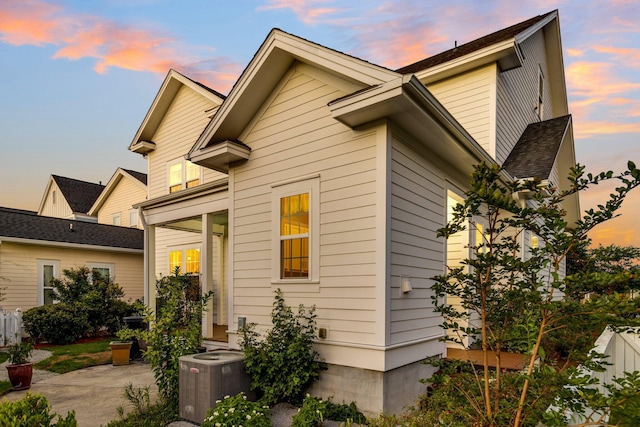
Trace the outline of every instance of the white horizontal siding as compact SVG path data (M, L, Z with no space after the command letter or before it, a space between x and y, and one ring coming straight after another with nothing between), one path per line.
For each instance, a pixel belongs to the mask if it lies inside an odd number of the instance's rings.
M436 236L437 229L443 226L446 203L446 192L443 172L436 169L430 162L403 143L398 137L394 136L392 144L391 165L391 222L390 273L390 312L389 319L390 345L436 336L441 333L440 325L440 316L435 314L430 300L431 293L432 277L443 272L444 252L444 241ZM409 277L413 290L407 294L400 294L400 276Z
M491 156L495 156L494 134L495 118L494 106L496 73L495 65L491 64L451 78L428 85L429 90L438 100L469 133Z
M253 123L244 140L252 149L250 161L234 169L233 208L234 261L232 266L234 278L234 316L246 316L248 321L269 325L274 293L278 285L271 285L271 257L277 255L271 253L271 185L310 175L320 175L320 278L319 291L305 293L304 284L300 284L301 292L289 291L284 295L287 303L294 307L301 303L307 306L317 305L318 324L328 328L331 342L375 344L378 318L376 311L375 289L376 219L376 134L355 132L331 118L327 103L345 94L332 86L298 70L287 75L260 115Z
M51 185L45 197L45 202L39 215L60 218L69 218L73 215L73 211L60 190L55 181L51 180ZM56 203L53 203L53 193L56 192Z
M185 86L182 86L162 120L152 140L157 146L148 156L149 174L149 197L152 199L169 193L168 182L167 162L177 159L181 159L192 147L210 120L205 112L215 106L213 103ZM204 182L210 182L227 175L203 168L201 169Z
M124 227L131 227L129 213L133 208L133 204L145 201L147 193L145 189L135 183L129 178L122 178L117 184L98 212L98 222L104 224L112 224L112 219L114 215L119 214L121 219L120 225ZM142 229L142 221L138 220L137 228Z
M520 47L524 57L523 66L499 74L497 82L497 97L496 160L500 165L504 162L528 124L540 121L534 107L537 106L539 66L541 67L545 76L545 94L543 98L544 106L543 110L544 114L543 120L555 117L552 108L550 87L544 43L544 37L542 32L537 32L522 43Z
M128 254L69 248L51 247L2 242L0 246L0 276L4 278L0 282L0 287L5 287L6 299L2 303L2 308L13 310L17 308L28 309L37 305L37 280L38 274L37 259L57 260L60 264L60 278L63 270L85 266L90 262L114 263L114 281L123 288L125 295L123 299L130 302L142 297L143 291L143 254Z

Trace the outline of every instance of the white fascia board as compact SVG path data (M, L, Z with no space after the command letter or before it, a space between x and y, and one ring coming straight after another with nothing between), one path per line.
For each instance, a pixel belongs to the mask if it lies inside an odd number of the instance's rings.
M8 242L40 246L60 247L67 248L72 248L85 250L89 249L91 250L111 252L143 254L144 250L142 249L136 249L116 247L93 245L73 243L50 241L33 239L29 239L0 236L2 242Z
M42 212L42 210L46 201L47 196L54 181L51 175L50 174L49 179L44 192L39 206L37 212L39 216ZM62 193L60 197L63 197Z
M521 58L516 48L516 43L514 38L474 51L469 54L418 72L414 74L418 79L424 83L429 83L443 79L493 62L497 62L502 58L512 55L516 56L521 64Z
M238 118L235 109L238 104L250 102L250 108L242 108L239 114L252 115L266 99L294 61L298 61L315 66L328 73L336 75L362 87L383 83L398 78L399 74L390 70L316 44L284 32L274 29L267 37L239 78L228 96L189 152L189 157L193 153L206 147L214 139L238 139L241 129L233 135L220 134L219 130L231 120L231 126L243 127L242 123L248 122L251 117ZM248 89L258 82L260 93Z

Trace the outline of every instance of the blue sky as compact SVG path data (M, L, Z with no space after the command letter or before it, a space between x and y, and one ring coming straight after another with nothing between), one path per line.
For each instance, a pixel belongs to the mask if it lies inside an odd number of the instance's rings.
M132 0L74 1L0 0L0 206L37 210L49 175L56 174L93 182L107 182L118 167L147 171L145 160L127 149L169 68L173 68L225 94L274 26L321 44L391 68L397 68L462 43L554 9L559 9L570 110L574 117L577 160L593 172L606 169L621 170L630 158L640 163L640 7L633 0L583 0L559 1L541 0L499 1L370 0L366 1L303 0L207 1ZM640 227L635 218L640 210L640 190L635 192L622 210L623 216L593 231L592 236L597 242L640 246ZM588 208L611 190L602 188L591 192L582 198L582 208Z

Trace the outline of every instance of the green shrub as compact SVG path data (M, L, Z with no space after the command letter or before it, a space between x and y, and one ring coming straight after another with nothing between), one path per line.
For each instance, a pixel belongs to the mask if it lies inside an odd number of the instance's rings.
M178 420L178 414L170 408L161 403L151 404L150 387L148 386L136 388L130 383L125 386L124 395L128 401L132 411L125 415L125 408L121 406L117 408L119 419L108 422L107 427L147 427L166 426L173 422Z
M121 329L117 334L120 339L129 339L133 337L146 340L147 349L144 353L144 357L151 365L160 396L166 404L176 411L178 407L179 361L180 356L197 353L202 343L202 336L201 319L207 303L214 293L210 292L196 298L189 294L189 287L184 286L186 282L193 283L193 276L180 275L177 268L173 275L164 277L158 280L156 284L160 298L160 303L156 314L152 313L147 307L144 311L145 323L154 326L149 330L139 330Z
M255 324L250 324L242 330L241 345L245 353L245 367L251 378L251 389L256 390L266 404L271 405L281 401L297 404L302 402L306 391L318 377L323 365L318 359L319 354L313 349L313 341L316 337L315 305L307 312L301 304L298 309L298 313L294 314L291 308L285 304L281 290L277 289L271 316L273 327L261 341L259 333L255 331Z
M226 396L223 401L217 401L215 408L209 409L201 427L216 427L239 426L264 427L270 427L272 424L270 419L268 406L262 406L255 402L249 401L242 392L234 396Z
M333 403L330 398L324 400L311 396L307 394L303 402L302 406L292 420L292 427L308 427L323 426L324 420L341 421L348 425L353 423L362 424L367 424L367 419L357 408L353 401L350 405Z
M28 426L49 427L47 426L70 427L78 426L75 417L75 411L70 411L64 419L56 413L50 413L51 407L45 397L37 394L33 395L29 393L22 399L14 402L8 401L0 402L0 427Z
M97 336L100 330L104 328L113 333L122 327L122 318L133 311L132 305L120 300L124 295L124 291L119 285L96 270L92 271L87 267L80 267L76 269L63 269L64 278L51 280L57 297L60 302L71 304L78 303L83 303L89 324L93 330L94 335Z
M54 304L35 307L28 310L23 314L23 322L25 330L34 340L39 341L44 340L53 344L67 344L72 343L85 335L90 326L89 325L84 305L80 303L74 303L70 304L62 303Z

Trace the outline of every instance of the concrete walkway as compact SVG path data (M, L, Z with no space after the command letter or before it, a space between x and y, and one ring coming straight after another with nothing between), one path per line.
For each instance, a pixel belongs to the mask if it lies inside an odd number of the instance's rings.
M122 405L126 412L130 412L129 402L124 396L124 388L129 382L135 387L150 386L152 401L157 398L157 391L150 365L142 362L132 362L131 364L121 366L103 365L79 370L60 375L51 376L33 382L30 390L12 392L0 397L0 401L8 400L13 401L22 399L28 392L41 394L45 396L51 405L54 412L64 416L71 410L75 410L79 427L95 427L105 425L110 421L118 418L117 408Z

